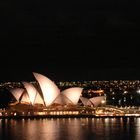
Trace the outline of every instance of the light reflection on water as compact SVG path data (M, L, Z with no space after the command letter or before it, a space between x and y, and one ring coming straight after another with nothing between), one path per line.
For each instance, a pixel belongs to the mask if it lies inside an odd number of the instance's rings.
M7 120L9 119L1 120L0 118L0 140L96 140L94 139L103 140L103 139L110 140L115 140L134 139L139 140L140 138L140 118L78 118L67 118L69 119L59 118L55 119L51 118L53 119L31 119L13 120L15 119Z

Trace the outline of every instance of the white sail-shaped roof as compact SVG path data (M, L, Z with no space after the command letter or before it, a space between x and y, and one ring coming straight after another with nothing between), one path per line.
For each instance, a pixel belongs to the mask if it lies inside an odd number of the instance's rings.
M40 104L44 105L43 99L42 99L41 95L37 92L34 102L34 104Z
M81 96L80 99L84 105L84 106L91 105L92 105L90 100L86 98Z
M73 88L69 88L61 92L61 94L65 95L66 97L72 101L72 103L76 105L77 104L83 89L84 88L74 87Z
M27 92L25 90L20 101L22 104L22 102L25 103L31 103Z
M99 106L97 105L101 104L102 100L105 100L105 96L97 96L99 97L94 97L89 99L94 105L95 106Z
M44 99L46 106L48 106L52 104L52 103L59 94L60 92L58 88L53 81L52 81L46 77L42 75L37 73L33 73L35 77L39 84L43 94Z
M56 103L62 105L73 104L73 102L64 95L60 94L61 95L58 95L56 99L55 99L53 103Z
M34 86L30 83L24 82L22 82L24 86L25 87L27 92L29 96L30 101L32 104L33 106L34 103L37 91Z
M20 98L24 90L25 89L20 88L16 88L11 90L10 91L17 101L19 101Z

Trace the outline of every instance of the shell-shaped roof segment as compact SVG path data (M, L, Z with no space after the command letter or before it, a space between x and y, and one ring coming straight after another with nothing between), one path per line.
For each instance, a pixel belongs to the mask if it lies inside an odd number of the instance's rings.
M105 100L105 96L97 96L99 97L94 97L89 99L94 105L95 106L99 106L97 105L101 104L102 100Z
M37 91L34 86L30 83L26 82L22 82L24 86L25 87L27 92L29 96L29 98L33 106L34 103L37 92Z
M20 101L20 102L25 103L29 103L30 104L31 103L29 97L28 93L27 93L25 89L24 92Z
M81 102L85 105L83 106L92 105L91 101L90 100L86 98L81 96L80 98Z
M24 91L24 89L20 88L16 88L11 90L10 91L17 101L19 101L19 100L21 96Z
M61 92L61 94L65 95L68 99L72 101L72 103L76 105L77 104L83 89L84 88L74 87L73 88L69 88Z
M34 73L36 72L33 73L35 77L39 84L42 91L45 103L46 106L48 106L52 104L52 103L59 94L60 92L58 88L55 84L55 83L45 76L38 73Z
M53 103L57 103L61 105L73 104L71 100L66 97L65 95L59 94L56 99L55 99Z
M40 104L44 105L43 99L42 98L38 92L37 92L34 102L34 104Z

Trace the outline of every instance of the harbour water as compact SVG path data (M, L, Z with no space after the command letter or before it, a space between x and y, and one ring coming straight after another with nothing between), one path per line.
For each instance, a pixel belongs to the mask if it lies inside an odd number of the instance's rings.
M139 140L140 138L140 118L138 117L128 117L126 118L58 118L52 119L54 118L38 119L21 119L17 120L13 119L0 119L0 140L97 140L125 140L123 139Z

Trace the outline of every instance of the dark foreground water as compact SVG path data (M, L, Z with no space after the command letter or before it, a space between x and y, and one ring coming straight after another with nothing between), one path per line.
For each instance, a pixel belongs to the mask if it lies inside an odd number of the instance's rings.
M0 140L105 140L136 140L140 140L140 118L80 118L82 119L76 118L65 119L59 118L61 119L29 119L15 120L13 119L9 120L5 119L5 120L0 119Z

